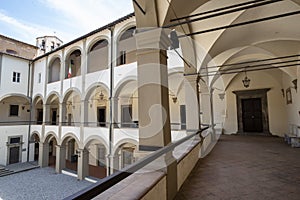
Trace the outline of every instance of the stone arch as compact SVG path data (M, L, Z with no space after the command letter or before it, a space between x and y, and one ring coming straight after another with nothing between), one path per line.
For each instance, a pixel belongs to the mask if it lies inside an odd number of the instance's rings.
M61 61L61 56L57 55L54 55L49 62L47 66L48 66L48 83L50 83L55 82L60 80L60 76L61 72L60 73L61 68L61 64L62 60Z
M58 145L60 141L58 137L55 132L49 131L51 132L46 133L44 137L41 141L45 143L49 143L49 142L53 137L56 141Z
M59 145L65 146L67 141L70 139L75 139L75 140L79 147L80 147L81 144L80 140L77 138L76 134L75 134L71 132L70 132L66 134L61 138L61 143L60 141Z
M132 81L137 81L137 76L129 76L125 78L120 81L115 87L113 96L115 97L119 96L120 93L123 87L128 83Z
M66 52L65 61L64 78L66 79L74 77L79 76L81 75L81 71L82 55L83 57L82 52L83 52L82 48L78 46L75 46L70 49L69 49L67 53Z
M29 97L26 96L26 95L15 93L9 93L11 94L7 94L3 96L0 98L0 102L7 98L12 97L18 97L23 98L29 102L30 101Z
M116 155L115 154L119 148L123 146L123 145L127 143L134 144L136 146L140 145L139 144L138 141L133 139L127 138L128 139L123 139L117 142L114 146L112 151L112 155Z
M131 23L130 25L124 26L122 28L119 32L117 36L116 44L117 66L119 66L125 64L130 64L128 63L136 62L136 42L132 40L136 40L135 39L133 36L135 28L136 30L136 25Z
M109 38L105 36L101 36L94 38L91 42L88 47L87 56L87 73L91 73L99 71L106 69L108 69L109 65L109 55L110 45Z

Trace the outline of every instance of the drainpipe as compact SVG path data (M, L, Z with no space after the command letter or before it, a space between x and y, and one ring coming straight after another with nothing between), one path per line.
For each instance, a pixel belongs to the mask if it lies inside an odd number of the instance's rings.
M29 106L30 104L29 111L30 109L29 114L28 130L27 149L27 162L29 162L29 157L30 151L29 153L30 147L30 135L31 129L32 113L32 88L33 84L32 83L33 79L33 75L31 74L33 70L31 70L32 68L33 61L29 61L28 66L28 81L27 92L27 96L29 99Z
M110 51L110 99L109 97L110 103L110 111L109 115L110 119L109 126L109 148L107 168L108 168L108 175L111 175L113 172L112 165L113 159L112 150L113 146L112 141L113 143L114 124L114 113L113 106L114 100L113 96L114 80L114 66L113 61L114 63L113 54L113 50L114 36L113 38L114 30L114 26L110 27L109 28L111 34Z

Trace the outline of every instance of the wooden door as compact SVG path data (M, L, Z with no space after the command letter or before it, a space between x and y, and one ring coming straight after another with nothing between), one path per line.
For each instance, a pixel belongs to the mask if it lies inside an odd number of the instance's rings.
M242 113L243 127L243 131L246 132L259 132L257 133L263 132L262 106L261 99L262 98L252 98L248 99L242 99Z

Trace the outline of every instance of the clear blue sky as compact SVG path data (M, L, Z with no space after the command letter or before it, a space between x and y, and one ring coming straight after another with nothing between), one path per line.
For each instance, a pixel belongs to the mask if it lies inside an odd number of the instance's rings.
M0 0L0 34L35 45L35 38L46 35L55 35L61 39L66 43L89 32L128 14L133 12L132 0Z

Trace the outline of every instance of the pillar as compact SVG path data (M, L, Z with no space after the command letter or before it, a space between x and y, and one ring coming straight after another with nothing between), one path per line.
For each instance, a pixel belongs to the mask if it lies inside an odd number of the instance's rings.
M215 129L214 126L215 128L214 116L214 112L213 99L213 95L214 89L212 88L211 87L209 91L210 105L210 116L211 118L210 123L212 135L212 140L215 141L216 139L215 133Z
M46 125L50 123L50 105L48 104L43 104L43 124Z
M167 56L166 51L171 44L166 32L162 29L156 28L158 29L147 30L139 32L135 35L137 44L138 79L139 109L139 150L141 153L154 151L164 146L168 145L171 141L171 135L169 103ZM177 192L177 164L176 159L172 158L172 153L161 160L162 163L158 163L158 166L162 164L165 166L167 181L167 199L173 199Z
M38 165L41 167L47 167L49 163L49 143L46 142L42 143L44 142L39 142L39 154Z
M66 162L65 159L66 154L66 150L65 146L60 145L56 145L56 167L55 169L56 173L61 173L62 169L66 168L65 167Z
M184 80L185 88L185 93L186 113L186 128L187 132L193 133L197 131L201 128L200 125L200 111L199 107L198 82L198 76L196 75L194 76L186 76Z
M30 141L28 142L30 142L29 145L29 162L34 161L35 147L35 143Z
M78 152L79 153L78 156L78 162L77 169L78 179L80 180L84 180L85 177L89 175L89 153L87 149L78 149L77 153Z

